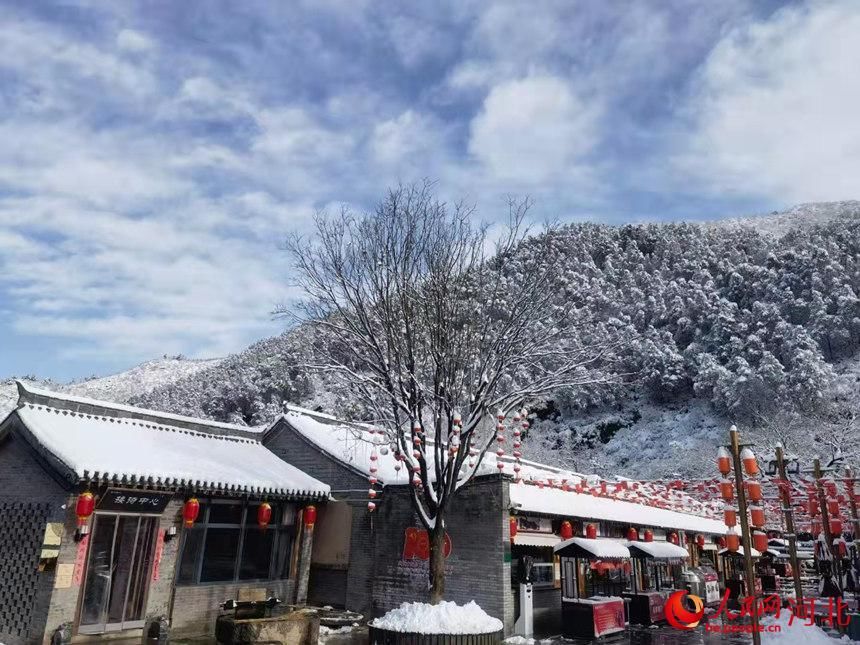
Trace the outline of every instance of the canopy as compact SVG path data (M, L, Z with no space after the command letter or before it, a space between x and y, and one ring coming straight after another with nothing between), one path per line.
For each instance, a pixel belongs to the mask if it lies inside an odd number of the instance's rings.
M579 537L574 537L554 546L554 552L560 556L593 559L618 559L631 557L630 552L622 541L611 539L591 539Z
M718 552L720 556L721 555L734 555L739 557L743 557L745 555L743 546L739 546L737 552L732 552L727 549L722 549ZM761 553L752 547L751 552L752 557L760 557Z
M657 542L649 542L631 541L627 543L632 557L643 557L659 559L679 559L688 558L689 554L686 549L672 543L663 541Z
M514 536L513 542L515 545L545 547L553 547L560 543L561 539L558 535L549 533L539 533L519 532Z

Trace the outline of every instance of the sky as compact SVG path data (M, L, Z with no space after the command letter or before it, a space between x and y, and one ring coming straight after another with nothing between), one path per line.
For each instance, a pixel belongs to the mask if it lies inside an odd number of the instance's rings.
M503 217L505 195L531 195L536 219L611 223L716 218L780 209L801 202L857 198L860 173L860 73L860 1L769 2L765 0L695 0L526 2L202 1L20 3L0 1L0 377L30 375L63 380L118 371L161 355L222 356L284 329L270 312L291 297L289 261L281 247L286 234L308 230L313 213L348 206L362 212L398 183L432 179L442 199L472 202L486 222Z

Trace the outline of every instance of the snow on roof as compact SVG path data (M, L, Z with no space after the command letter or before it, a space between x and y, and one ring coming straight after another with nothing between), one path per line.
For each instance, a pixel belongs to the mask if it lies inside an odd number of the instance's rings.
M725 548L718 551L718 555L727 555L732 556L743 557L745 552L743 546L739 546L736 552L732 552ZM757 550L755 548L751 548L751 553L752 557L760 557L761 553Z
M586 552L595 558L606 559L629 558L630 553L624 542L618 540L602 538L593 539L578 537L574 537L558 544L554 548L554 552L558 553L564 551L568 551L560 555L569 555L576 558L577 553L581 551Z
M646 542L638 541L631 541L627 543L633 557L642 556L661 559L670 559L689 558L689 553L684 548L669 542L659 541Z
M150 484L169 488L176 487L263 495L267 494L294 497L321 497L329 495L329 487L279 458L262 445L258 437L226 431L229 424L221 424L212 432L201 432L186 425L172 424L173 415L163 415L163 424L150 421L157 413L146 411L143 419L133 413L137 410L124 405L128 412L113 406L113 415L102 415L66 407L40 404L24 395L15 412L24 428L28 440L80 479L131 485ZM37 391L38 396L52 400L66 397L45 391ZM88 409L99 409L104 403L87 400Z
M510 502L518 511L619 522L644 526L651 526L714 534L725 534L725 525L719 521L682 512L650 506L640 503L598 496L588 493L562 490L557 488L540 487L522 483L510 485Z
M28 401L61 408L86 412L90 407L96 413L106 416L124 415L142 419L150 417L155 421L169 421L179 425L186 425L203 428L225 430L247 436L262 435L266 428L265 426L253 427L238 425L150 410L127 405L104 401L47 390L28 385L21 381L16 381L19 392L19 405L23 402Z

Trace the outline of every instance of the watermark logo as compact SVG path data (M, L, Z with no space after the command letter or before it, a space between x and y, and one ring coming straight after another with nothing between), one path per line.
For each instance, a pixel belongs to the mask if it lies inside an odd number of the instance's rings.
M704 608L704 604L701 598L695 595L686 593L688 592L681 590L673 593L668 599L664 607L664 613L667 621L672 627L682 630L689 630L698 626L705 613ZM687 603L692 603L693 607L693 611L688 610Z

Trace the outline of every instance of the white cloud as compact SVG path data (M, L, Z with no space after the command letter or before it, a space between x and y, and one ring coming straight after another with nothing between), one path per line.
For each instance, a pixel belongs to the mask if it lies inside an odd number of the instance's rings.
M150 50L155 47L155 43L147 36L141 32L130 29L123 29L118 33L116 41L118 47L122 50L130 52L142 52Z
M860 172L860 121L857 117L857 107L860 103L860 75L856 72L860 53L860 4L852 2L812 2L806 6L781 10L768 20L732 30L714 49L701 70L695 91L685 108L694 127L686 148L676 161L683 172L695 174L706 189L716 192L762 196L782 203L857 198Z
M579 166L599 138L599 107L578 97L564 80L550 76L535 76L498 85L489 92L480 113L472 120L469 151L499 179L527 183L539 183L555 178L565 177L581 170Z

